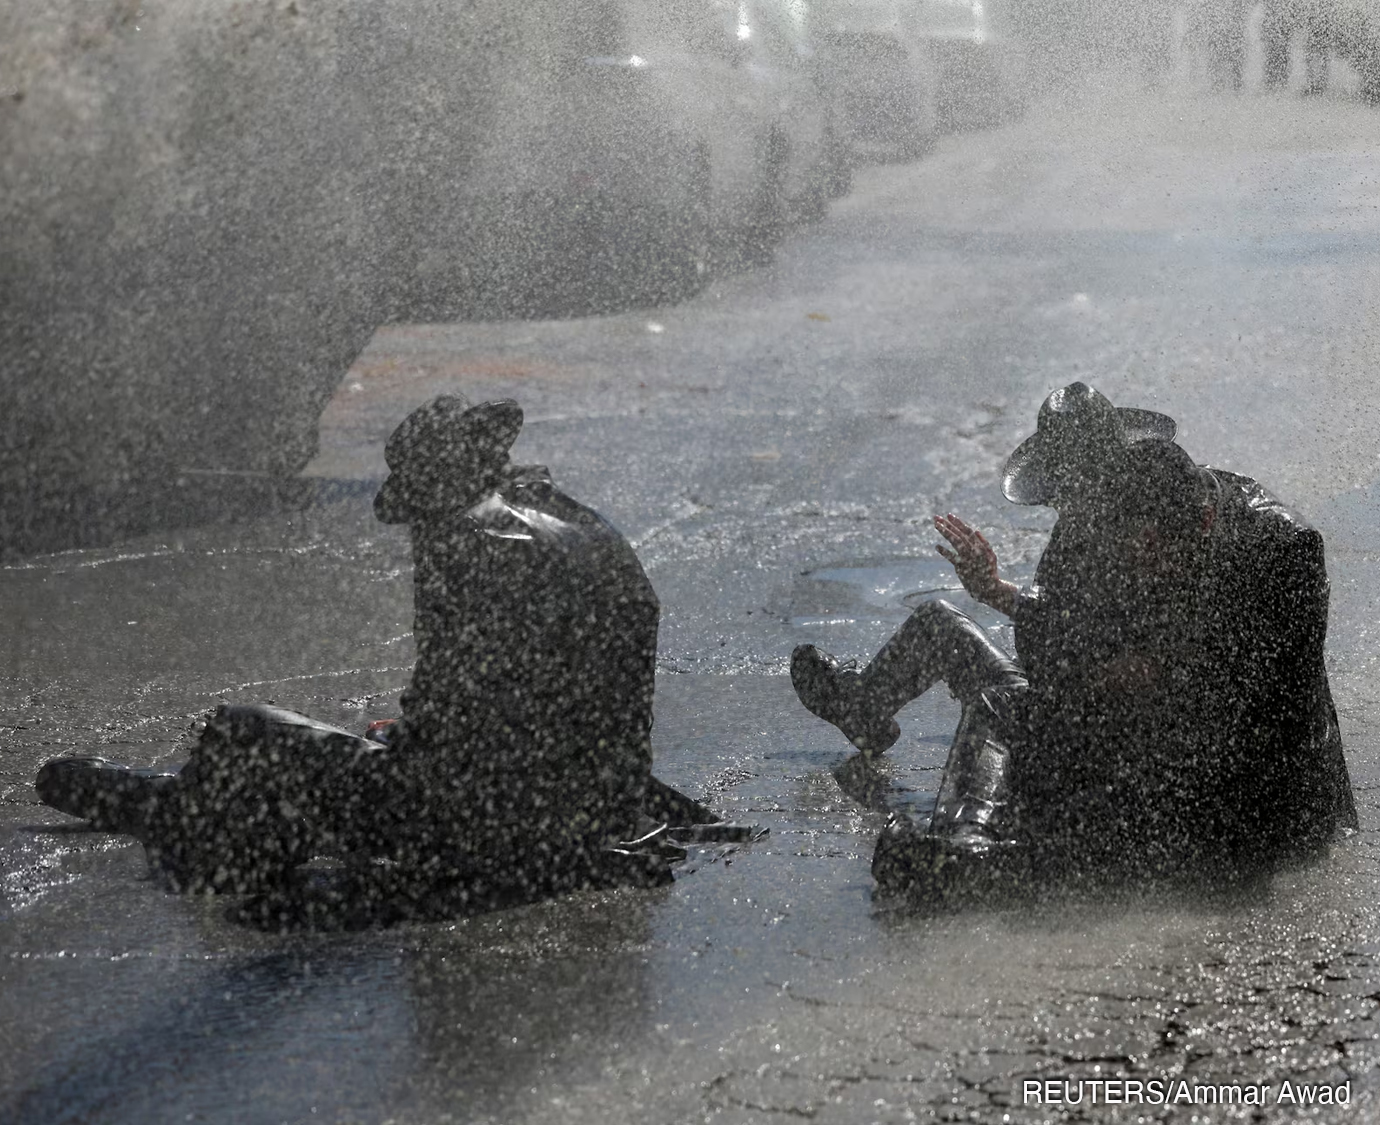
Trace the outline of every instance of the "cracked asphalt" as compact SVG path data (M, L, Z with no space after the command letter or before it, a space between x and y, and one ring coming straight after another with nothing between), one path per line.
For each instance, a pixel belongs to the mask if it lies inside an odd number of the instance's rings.
M5 622L1 732L0 1117L17 1124L71 1122L747 1122L1375 1120L1380 1114L1377 657L1371 644L1380 557L1376 298L1380 283L1380 116L1347 100L1131 94L1092 88L997 131L948 138L922 162L866 170L824 223L796 232L770 266L724 279L685 305L572 322L399 326L378 332L323 415L317 501L306 509L15 562L0 570ZM1118 401L1168 411L1198 459L1260 477L1324 531L1334 591L1328 656L1363 825L1328 858L1234 899L1145 893L917 918L872 902L871 843L890 810L928 811L957 711L942 693L905 710L880 800L859 805L833 779L847 744L798 705L783 674L791 647L808 639L844 656L868 656L923 596L964 598L932 547L931 514L950 509L987 529L1012 578L1029 578L1051 519L1001 500L997 474L1048 391L1080 377ZM672 888L593 894L439 924L348 934L269 934L230 922L224 900L171 897L145 878L137 845L80 830L35 802L31 777L47 757L97 748L144 764L178 760L197 718L221 700L270 700L356 729L392 713L412 660L407 540L369 514L384 436L407 408L447 388L521 400L529 419L514 456L547 464L562 487L610 516L636 545L663 603L655 743L659 776L770 832L756 844L698 850ZM1083 1078L1270 1087L1269 1105L1027 1105L1024 1082ZM1283 1083L1348 1085L1349 1105L1296 1107L1273 1100Z

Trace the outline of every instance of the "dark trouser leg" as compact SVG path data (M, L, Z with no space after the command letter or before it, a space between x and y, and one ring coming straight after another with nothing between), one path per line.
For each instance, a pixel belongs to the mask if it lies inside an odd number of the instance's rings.
M1025 684L986 688L977 699L966 704L950 752L929 826L922 829L902 818L894 818L878 837L871 870L882 895L904 894L928 906L1021 895L1029 884L1030 857L1007 815L1012 734L1017 733Z
M976 623L947 603L938 602L918 610L860 676L882 708L898 707L942 678L963 707L929 824L924 830L904 820L895 820L879 835L871 867L881 894L908 894L930 905L1019 892L1024 881L1025 849L1015 847L1007 811L1012 740L1021 724L1028 684L1020 668L988 639Z
M947 601L937 600L921 604L859 675L855 692L862 703L888 718L943 679L952 695L965 707L978 700L986 688L1024 686L1027 680L1018 665L996 646L977 622Z
M1242 80L1246 14L1244 4L1238 0L1227 0L1217 5L1217 10L1207 16L1207 50L1214 83L1222 80L1232 90L1240 89Z
M899 735L893 714L942 679L954 696L967 706L989 688L1025 685L1025 678L1019 667L996 646L977 623L948 602L939 600L922 604L860 673L811 645L800 645L792 655L791 678L799 698L813 713L836 725L864 754L877 754L891 745Z
M1264 55L1264 70L1263 79L1267 88L1277 88L1286 85L1289 75L1289 41L1293 28L1293 22L1285 10L1286 0L1269 0L1261 30Z
M349 820L352 803L365 809L374 795L367 787L352 784L352 778L366 776L360 765L387 751L349 733L277 708L254 706L222 706L209 723L175 787L161 797L150 819L145 842L152 862L178 890L243 892L280 883L293 868L334 845L340 824Z

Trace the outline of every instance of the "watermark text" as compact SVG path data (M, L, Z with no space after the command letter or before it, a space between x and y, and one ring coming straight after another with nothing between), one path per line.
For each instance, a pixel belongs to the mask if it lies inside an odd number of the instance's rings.
M1350 1081L1338 1084L1296 1083L1286 1080L1270 1084L1213 1083L1186 1079L1079 1078L1048 1078L1022 1080L1022 1104L1054 1106L1109 1105L1255 1105L1348 1105L1351 1099Z

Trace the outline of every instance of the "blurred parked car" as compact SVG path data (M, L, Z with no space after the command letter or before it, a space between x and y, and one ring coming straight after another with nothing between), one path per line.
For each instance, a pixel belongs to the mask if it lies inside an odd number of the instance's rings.
M818 212L841 179L828 106L815 82L805 0L388 0L246 0L230 5L170 0L142 9L123 0L37 0L0 6L0 326L6 356L0 408L0 548L95 541L117 526L150 526L226 497L275 492L314 455L318 413L381 321L519 313L573 313L676 296L695 288L715 257L766 255L790 223Z
M859 156L918 156L931 146L941 130L986 126L1015 114L1024 104L1023 59L1004 0L819 0L818 9L822 45L850 138Z
M523 312L581 312L628 303L655 303L692 291L716 259L763 257L792 221L819 215L840 175L841 149L834 141L827 105L813 79L804 4L790 0L598 0L592 3L493 6L490 39L456 49L504 53L503 66L489 64L485 129L478 130L452 185L461 224L441 233L415 222L413 289L395 313L406 317Z
M846 193L852 165L839 127L837 102L822 80L817 20L810 0L738 0L733 40L740 45L742 64L758 87L758 100L770 108L769 147L774 146L781 166L780 219L788 223L820 218L828 199Z
M909 16L917 5L911 0L820 0L817 17L821 26L820 49L828 76L826 83L839 107L840 123L854 154L860 158L907 158L923 154L932 147L939 133L939 71L934 51Z
M949 129L985 127L1020 114L1025 104L1025 57L1015 27L1013 6L1018 0L914 0L910 6L917 36L930 43L939 69L939 112L942 126Z

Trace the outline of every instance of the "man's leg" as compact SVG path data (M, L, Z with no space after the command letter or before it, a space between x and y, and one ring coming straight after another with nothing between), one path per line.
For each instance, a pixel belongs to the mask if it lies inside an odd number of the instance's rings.
M178 890L243 892L277 885L299 864L335 846L344 803L367 805L378 800L380 794L349 782L363 775L358 763L389 750L344 731L279 708L252 705L222 706L211 719L174 787L158 799L143 837L152 864Z
M988 688L1023 688L1027 682L1019 666L996 646L977 622L945 600L935 600L919 606L863 670L853 669L811 645L799 646L792 655L791 678L800 700L810 711L836 726L864 753L881 753L900 735L893 718L897 711L941 680L965 707L978 701Z
M923 829L903 819L888 825L878 840L873 861L873 875L882 893L905 893L936 901L985 893L1014 878L1020 857L1010 850L1009 826L1002 822L1007 803L1011 737L1016 727L1027 682L1021 668L996 646L974 620L946 601L932 601L920 607L862 671L847 670L811 646L802 646L793 657L792 676L799 695L811 710L834 723L865 753L875 753L894 742L895 734L882 744L874 741L884 722L894 727L894 713L942 679L963 708L929 825Z

